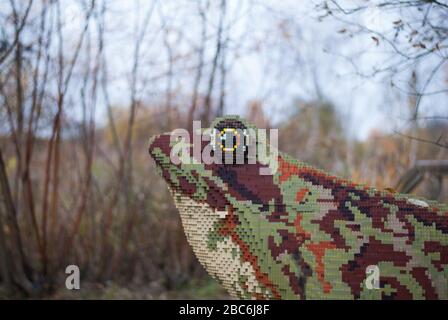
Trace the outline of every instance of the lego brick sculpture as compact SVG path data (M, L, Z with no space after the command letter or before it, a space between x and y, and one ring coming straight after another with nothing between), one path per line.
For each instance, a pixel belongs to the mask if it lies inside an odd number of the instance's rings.
M411 196L379 190L336 177L298 161L279 151L275 156L276 168L258 153L261 144L275 154L265 139L250 136L248 131L257 129L245 120L234 115L214 120L210 132L211 140L200 143L200 152L208 150L218 161L207 163L199 159L188 140L175 138L169 133L151 138L149 151L156 163L158 170L168 185L180 214L187 238L201 264L215 278L235 297L249 299L448 299L448 206ZM173 161L174 148L183 145L176 161ZM369 285L369 276L375 274L377 278ZM271 174L262 171L271 170Z

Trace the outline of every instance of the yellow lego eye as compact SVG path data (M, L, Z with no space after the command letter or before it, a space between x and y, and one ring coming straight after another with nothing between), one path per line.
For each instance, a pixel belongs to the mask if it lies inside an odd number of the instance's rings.
M241 142L241 138L239 133L237 129L233 128L225 128L220 131L218 139L218 144L223 151L228 152L233 152L237 149ZM236 138L234 144L230 147L226 147L225 142L228 138L232 139L232 141L234 137Z

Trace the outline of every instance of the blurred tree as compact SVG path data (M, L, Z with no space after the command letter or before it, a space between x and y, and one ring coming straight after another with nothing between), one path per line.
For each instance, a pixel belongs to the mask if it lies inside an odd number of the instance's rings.
M269 128L270 126L269 120L267 119L263 110L263 107L261 102L256 100L249 102L248 106L247 115L247 119L253 123L259 128Z
M296 157L302 161L309 162L321 168L340 174L347 174L344 164L347 144L346 144L345 133L340 119L333 105L323 102L315 101L317 102L305 103L300 101L296 101L291 115L287 119L285 123L279 124L279 145L282 150Z

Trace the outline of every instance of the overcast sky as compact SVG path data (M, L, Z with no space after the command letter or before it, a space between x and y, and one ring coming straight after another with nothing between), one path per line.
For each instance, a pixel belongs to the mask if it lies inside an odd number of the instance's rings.
M312 1L247 1L228 1L227 16L230 55L226 58L229 71L227 78L226 114L239 114L248 102L255 99L262 100L265 111L275 121L286 118L293 99L313 100L319 95L337 106L350 135L363 139L375 128L389 132L405 126L407 117L406 97L390 86L390 79L387 74L364 78L356 74L356 70L368 73L386 63L391 56L391 50L383 43L378 44L368 35L349 36L349 32L343 32L347 25L330 17L320 21ZM200 37L200 24L195 1L162 1L153 10L141 50L139 98L149 102L162 99L167 83L163 76L167 71L166 48L163 41L168 41L178 56L188 55L194 43L198 42ZM133 59L134 42L136 35L136 21L139 28L153 2L147 1L125 1L113 0L108 2L105 47L108 59L108 74L111 79L109 89L113 104L129 106L129 76ZM387 31L398 16L394 13L385 13L373 9L351 18L350 22L359 22L377 31ZM173 72L176 76L173 86L182 102L183 94L191 93L193 74L187 68L193 68L194 59L182 60L175 63ZM448 114L447 95L438 95L424 98L421 105L422 114L429 115ZM68 34L76 35L76 31L83 27L78 6L70 1L65 9ZM435 91L446 85L446 72L440 72L427 88ZM394 77L394 83L405 87L411 73L409 69ZM218 16L216 11L207 18L211 35L215 32ZM436 61L430 61L417 67L422 77L426 76ZM212 36L206 50L206 55L210 61L215 49ZM167 27L174 31L165 40L159 26ZM100 107L97 118L101 122L105 117L104 108ZM158 79L155 83L150 79Z

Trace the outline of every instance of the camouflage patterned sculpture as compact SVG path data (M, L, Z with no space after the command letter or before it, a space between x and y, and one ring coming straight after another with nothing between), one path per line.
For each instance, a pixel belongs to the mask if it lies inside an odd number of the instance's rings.
M270 174L261 174L262 169L269 169L269 164L260 159L258 154L249 154L250 143L260 144L267 142L246 137L246 131L255 127L239 117L230 116L214 120L211 142L201 142L201 151L210 146L223 157L241 155L248 163L227 162L206 164L196 158L187 140L171 139L170 133L151 138L149 150L162 176L169 186L180 214L187 238L200 262L233 296L246 299L448 299L448 206L417 198L413 196L381 191L330 175L298 161L278 151L277 168ZM196 161L173 162L171 158L174 146L183 143L189 152L182 156ZM379 284L369 287L366 280L370 271L379 272Z

